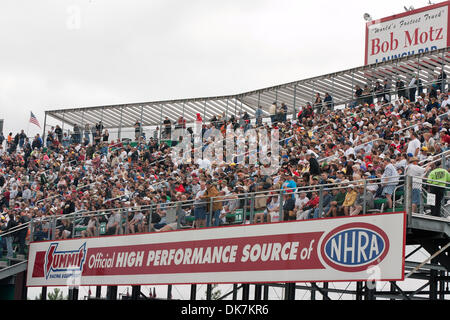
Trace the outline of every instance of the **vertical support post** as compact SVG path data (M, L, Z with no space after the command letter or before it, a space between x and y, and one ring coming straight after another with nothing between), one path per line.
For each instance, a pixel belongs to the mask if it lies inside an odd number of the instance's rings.
M196 300L196 295L197 285L195 284L191 284L190 295L190 300Z
M357 301L361 301L362 299L363 286L361 281L357 281L359 282L356 282L356 299Z
M84 118L85 110L83 110L82 113L82 118L81 122L80 131L83 138L84 136Z
M121 107L120 118L118 133L118 138L120 143L121 137L121 130L122 126L123 114L123 107Z
M228 121L228 112L229 102L229 98L227 98L226 103L226 118Z
M446 81L447 80L442 77L441 82L442 80L441 85L441 89L440 87L441 93L444 93L445 91ZM441 67L441 72L443 73L445 71L444 68L444 60L445 58L444 51L442 51L442 55L441 62L442 60Z
M249 220L250 218L250 223L252 224L254 220L254 216L255 200L255 193L253 193L251 194L250 211L250 215Z
M237 284L233 284L233 287L232 300L237 300L238 285Z
M206 300L211 300L212 298L212 284L207 284L206 296Z
M318 209L319 207L319 218L323 217L322 216L323 208L323 186L320 186L319 191L319 204ZM314 211L313 212L314 214Z
M161 142L162 138L162 132L163 128L162 123L162 104L160 104L160 117L159 126L160 128L159 133L160 135L159 139L159 143Z
M136 286L132 286L132 300L137 300L139 299L141 286L137 285Z
M63 112L62 127L61 129L64 135L64 131L65 117L65 112Z
M107 300L117 300L117 291L118 287L116 286L108 286L107 289L107 294L106 296Z
M261 300L262 294L262 285L260 284L255 284L255 291L254 300Z
M311 291L311 300L316 300L316 291L315 287L312 286Z
M352 93L352 99L356 98L355 97L355 85L354 72L352 69L352 83L351 87Z
M437 300L438 296L438 280L437 282L438 271L436 270L431 269L430 271L429 286L429 296L430 300ZM437 259L435 258L431 260L431 263L436 264L438 263Z
M26 271L19 273L15 275L14 296L14 300L27 300L27 295L26 278L27 276Z
M311 102L314 108L314 104L315 90L315 82L313 79L312 84L312 100Z
M445 271L440 271L439 274L439 300L445 300L445 285L446 281L441 279L446 276L445 275Z
M393 281L390 284L390 293L391 295L395 295L396 291L395 284L397 282ZM394 301L397 299L393 298L390 298L390 301Z
M248 284L242 284L242 300L249 300L249 293L250 285Z
M30 234L29 238L30 243L34 241L34 222L32 219L30 222Z
M185 101L183 101L182 108L182 114L183 120L187 122L184 118L185 116ZM184 138L186 128L182 128L183 136Z
M275 101L278 105L278 88L276 88L275 91Z
M364 199L363 204L363 215L365 215L367 210L367 201L366 203L367 195L367 181L365 178L364 182L364 186L363 195Z
M284 221L283 216L283 199L282 190L280 190L279 193L279 221Z
M100 297L101 299L101 288L103 287L99 286L96 286L96 290L95 297L99 299Z
M327 290L329 286L328 282L324 282L323 285L324 292L327 292ZM327 298L324 294L323 296L323 300L327 300Z
M45 143L45 135L47 115L47 110L45 113L44 120L43 130L42 139L44 145Z
M203 121L206 122L206 107L207 103L206 102L206 98L204 102L203 117Z
M335 78L333 75L332 82L332 88L331 92L333 103L332 102L333 107L332 110L334 110L335 93Z
M70 300L74 301L78 300L78 297L79 289L75 287L68 289L68 296L69 294L68 300Z
M212 223L213 207L213 198L210 198L210 202L209 211L206 224L207 227L211 227Z
M376 288L377 287L371 288L369 288L368 283L369 282L366 282L365 293L365 300L376 300L375 294Z
M245 224L246 222L246 215L247 207L248 193L245 193L244 203L243 212L242 224Z
M170 283L167 288L167 299L170 300L172 299L172 286Z
M260 92L258 92L258 98L257 105L257 109L260 105Z
M140 121L140 137L142 137L143 133L143 119L144 105L141 106Z
M285 286L285 290L284 299L287 300L295 300L295 288L296 284L294 283L286 283Z
M269 300L269 285L267 284L265 284L263 290L263 300Z
M51 240L55 240L56 226L56 216L53 216L52 219L52 225L51 223L52 229L51 236Z
M417 57L417 71L416 88L416 95L419 95L419 85L420 69L420 59L421 58Z
M296 118L297 111L296 106L296 96L297 86L297 82L294 86L294 90L293 105L293 120L297 119Z
M47 287L42 287L41 294L41 300L47 300Z
M243 105L242 98L241 96L240 103L240 112L242 115L242 107Z
M412 219L412 176L406 176L404 198L405 196L405 209L407 216L407 226L409 226Z

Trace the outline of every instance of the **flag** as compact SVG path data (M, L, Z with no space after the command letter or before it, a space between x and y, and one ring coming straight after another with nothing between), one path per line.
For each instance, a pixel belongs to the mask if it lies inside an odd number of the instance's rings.
M38 126L40 129L40 125L38 120L31 111L30 119L29 122L34 124Z

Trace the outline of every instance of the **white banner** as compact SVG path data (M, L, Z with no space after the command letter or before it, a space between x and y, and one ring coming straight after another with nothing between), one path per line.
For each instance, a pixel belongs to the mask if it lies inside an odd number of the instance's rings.
M129 285L183 284L202 283L245 283L300 282L388 280L404 280L404 262L406 213L390 213L350 217L213 228L156 233L38 242L31 243L28 265L27 286Z
M422 53L438 49L445 48L449 45L448 30L448 11L449 1L446 2L407 12L378 20L368 22L366 26L366 41L365 64L370 64L387 61L418 53Z

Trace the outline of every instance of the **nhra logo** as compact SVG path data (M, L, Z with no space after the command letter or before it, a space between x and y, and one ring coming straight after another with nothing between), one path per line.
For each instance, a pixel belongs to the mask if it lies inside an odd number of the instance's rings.
M86 242L77 250L69 251L56 251L59 243L52 243L47 251L45 258L45 262L44 266L45 274L46 279L56 277L54 276L60 277L62 273L70 271L72 275L77 272L81 273L86 256ZM53 273L57 273L56 275Z
M353 223L341 226L333 230L324 238L320 249L322 257L327 264L337 270L347 272L354 272L363 271L372 266L379 264L385 257L389 250L389 240L385 232L379 228L373 225L365 223Z

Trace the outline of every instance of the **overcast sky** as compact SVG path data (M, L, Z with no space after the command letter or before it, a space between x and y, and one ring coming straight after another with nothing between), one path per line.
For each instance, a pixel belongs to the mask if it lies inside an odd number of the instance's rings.
M235 94L360 66L364 64L365 22L362 15L367 11L375 19L404 11L403 6L424 7L428 1L405 0L333 1L242 0L238 1L194 0L185 1L163 0L1 0L0 5L0 117L5 119L4 134L28 129L30 136L41 131L33 124L28 125L30 110L34 113L43 126L45 110L160 100Z

